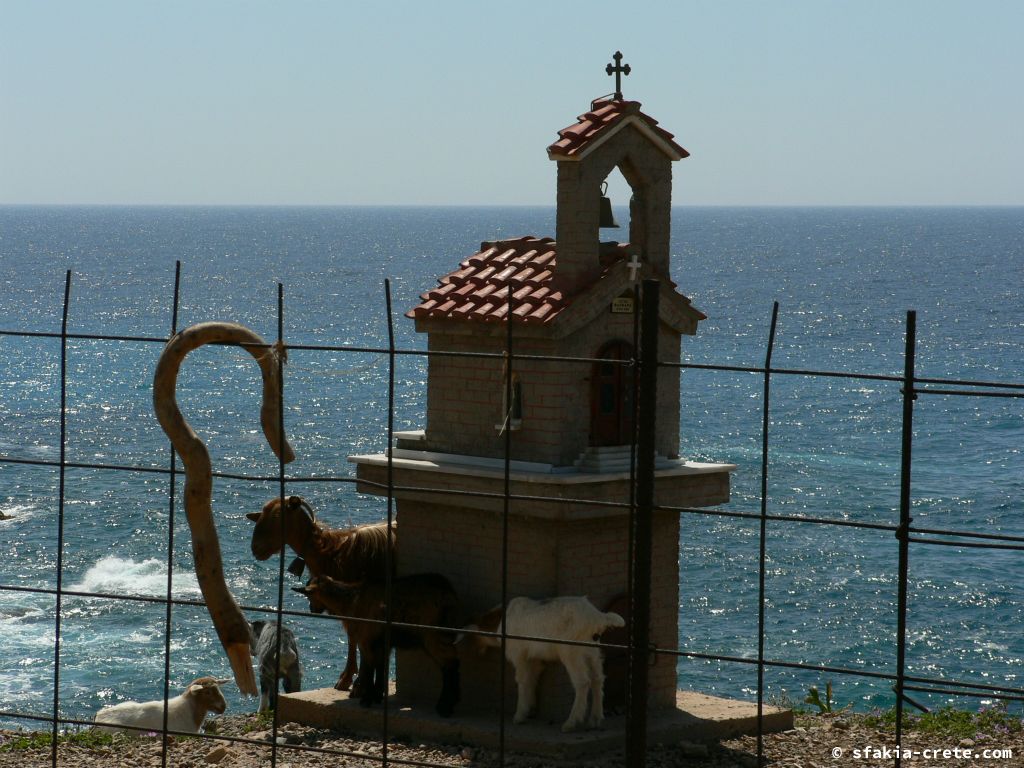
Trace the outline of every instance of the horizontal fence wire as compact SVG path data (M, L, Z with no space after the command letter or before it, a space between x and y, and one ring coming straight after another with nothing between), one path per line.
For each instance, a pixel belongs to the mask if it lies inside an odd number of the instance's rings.
M900 529L898 525L843 519L833 519L802 515L767 514L766 520L777 522L790 522L894 532ZM557 497L510 493L510 500L523 502L540 501L562 505L585 505L614 508L629 508L629 502L601 500L578 497ZM1024 536L910 526L907 531L914 533L984 539L996 541L1024 543ZM669 505L654 505L655 510L692 515L754 520L761 519L760 513L708 508L692 508ZM505 498L503 493L447 488L394 484L393 491L405 493L431 493L441 495L501 499ZM388 484L349 476L294 476L285 474L284 480L290 484L321 483L352 484L383 490L388 489ZM66 461L63 466L70 469L88 469L172 475L175 470L161 467ZM211 477L255 482L276 483L281 479L276 475L255 475L213 471ZM25 459L0 455L0 463L60 468L60 460ZM918 543L935 543L950 546L982 546L961 542L939 542L928 539L912 539Z
M981 539L993 543L946 541L915 537L910 540L915 543L971 548L1008 549L1024 549L1024 536L910 526L907 530L911 533ZM772 522L786 522L892 532L900 530L898 525L843 519L833 519L802 515L767 514L765 519ZM629 502L602 500L580 497L550 496L510 493L508 499L519 502L543 502L561 505L583 505L612 508L629 508ZM504 493L424 486L394 484L391 489L397 493L427 493L445 496L501 500L505 498ZM761 520L760 513L708 508L692 508L669 505L654 505L653 510L691 515L753 520ZM324 483L353 484L386 491L389 484L347 476L293 476L285 474L284 481L290 484ZM65 468L134 472L171 475L173 470L167 468L68 461L63 464ZM280 479L277 475L251 475L214 471L211 477L255 482L278 483ZM57 468L61 467L60 461L27 459L0 456L0 463L42 466Z
M0 584L0 592L36 593L55 597L54 695L51 715L0 710L0 717L51 724L53 766L57 766L58 725L89 726L92 722L60 717L60 619L62 598L98 598L165 605L165 699L169 696L171 611L174 606L206 607L205 601L172 598L170 590L170 563L173 544L174 484L180 465L173 452L166 467L72 461L66 456L67 362L70 341L167 344L168 337L68 332L67 320L71 294L71 271L67 272L61 331L55 332L2 329L0 337L58 339L61 350L61 418L60 457L56 460L27 459L14 455L0 455L1 464L50 467L59 471L57 580L55 589ZM170 479L170 530L168 534L168 589L163 597L70 590L63 588L64 475L69 469L166 474ZM533 495L513 493L510 483L517 475L510 462L510 430L506 430L505 492L499 493L400 485L393 481L394 366L396 357L511 359L511 323L507 350L503 353L402 349L395 347L388 295L389 347L318 344L285 344L281 336L283 305L279 285L278 342L288 352L324 352L388 356L389 368L387 483L378 483L349 476L289 476L282 461L277 476L214 472L213 477L256 482L279 483L282 500L286 484L321 483L355 484L385 492L390 523L392 498L405 492L501 499L506 506L506 547L508 505L512 502L537 502L630 508L636 503ZM960 696L1024 701L1024 689L945 678L906 675L904 668L905 628L899 628L897 671L893 673L764 657L763 612L766 598L762 581L758 659L688 651L677 648L650 648L651 654L758 667L758 753L762 755L761 723L764 668L777 668L862 677L895 682L898 734L903 722L902 705L904 691L955 697ZM764 366L725 365L685 362L660 362L658 367L764 376L765 428L771 375L887 382L898 385L911 404L917 395L1018 399L1024 396L1023 383L914 376L912 365L904 375L772 367L770 349ZM906 515L899 525L804 515L770 514L764 506L760 513L653 504L653 510L754 521L765 524L813 524L859 529L897 536L903 548L910 544L1015 551L1024 550L1024 536L914 526ZM543 361L581 365L610 364L635 368L638 361L613 358L516 354L516 361ZM339 621L344 618L283 609L283 555L277 607L241 605L244 611L276 615L279 625L284 615ZM272 743L215 734L201 734L205 738L270 747L272 765L276 765L278 721L275 711ZM282 743L283 749L362 758L377 757L357 752ZM431 766L435 763L401 759L388 754L387 715L380 759L384 763ZM516 640L550 640L533 636L466 630L470 634ZM388 628L423 629L422 625L393 621L389 611L383 623ZM176 275L171 336L176 332L179 271ZM630 646L562 641L566 644L628 650ZM769 450L766 432L761 459L766 469ZM162 765L167 759L165 719ZM902 625L906 612L905 603L897 612ZM503 580L507 573L507 552L503 564ZM500 755L504 761L503 724ZM765 570L763 553L760 571L763 581ZM375 622L350 615L349 620ZM905 560L899 567L905 581ZM274 347L269 344L236 346Z
M386 347L295 343L286 343L288 352L311 351L389 355L434 358L455 358L504 359L505 353L437 350L401 349L390 350ZM1024 396L1024 383L926 377L915 377L913 381L917 393L953 395L979 395L979 393L957 389L943 390L917 386L930 384L963 387L985 387L1011 391L1007 396L1017 397ZM818 378L834 378L902 383L905 378L899 375L803 368L771 367L771 375L799 376ZM659 367L718 372L765 374L765 366L661 361ZM516 360L575 363L582 364L609 363L622 366L632 365L634 361L610 358L529 354L517 353ZM65 338L74 340L141 342L166 344L170 337L75 333L68 333ZM37 337L61 339L63 334L56 332L36 332L6 329L0 329L0 336L19 337ZM232 346L262 348L272 348L273 344L211 342L209 346Z
M339 623L343 620L359 623L383 626L387 621L343 614L318 614L305 611L242 603L240 607L246 612L309 619ZM767 658L762 663L766 666L893 680L896 675L857 668L815 664ZM758 664L758 659L731 655L685 651L678 649L653 647L649 651L655 654L709 661L720 661L751 666ZM165 597L66 590L61 593L70 597L138 602L163 605L169 601ZM562 645L601 648L605 650L628 650L628 646L605 642L574 641L553 639L537 635L506 633L507 639L550 642ZM908 680L935 685L953 685L992 691L1004 691L1024 695L1024 688L977 684L954 679L935 677L907 677ZM0 591L7 591L56 595L56 589L0 585ZM502 634L478 629L464 628L458 631L467 636L477 636L499 639ZM174 598L168 602L174 606L191 607L206 607L205 601ZM426 629L430 626L392 620L391 626L406 629Z

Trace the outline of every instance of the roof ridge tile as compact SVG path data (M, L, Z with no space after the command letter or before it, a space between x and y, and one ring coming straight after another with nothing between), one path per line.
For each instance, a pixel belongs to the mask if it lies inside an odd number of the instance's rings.
M592 102L590 110L578 116L576 124L569 126L558 131L559 139L548 147L549 156L571 158L579 154L585 146L626 118L633 117L644 122L656 137L666 143L670 154L674 153L681 157L687 157L689 153L675 142L673 134L660 127L657 120L642 111L640 102L603 97Z

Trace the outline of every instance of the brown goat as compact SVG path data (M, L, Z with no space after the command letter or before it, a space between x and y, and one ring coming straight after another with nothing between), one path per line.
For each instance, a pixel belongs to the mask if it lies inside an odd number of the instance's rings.
M255 522L251 543L252 554L259 560L267 560L287 545L304 560L313 576L325 575L344 582L381 581L385 580L389 547L393 561L397 525L392 523L390 536L385 522L344 529L331 529L317 522L311 506L299 496L290 496L285 501L282 539L281 499L275 497L267 502L259 513L248 513L247 518ZM349 640L346 664L335 686L336 690L350 690L357 668L357 644L353 642L349 623L342 621Z
M456 632L436 630L457 627L458 600L454 589L448 580L440 574L427 573L398 577L391 581L391 614L390 645L385 644L386 625L381 623L386 619L386 584L381 582L365 582L361 584L347 584L325 576L314 577L305 587L292 588L310 599L311 606L325 607L330 614L348 617L347 629L350 640L358 644L360 655L361 705L367 707L382 701L387 683L391 648L423 648L441 668L442 686L435 710L443 717L450 717L460 697L459 662L455 646Z

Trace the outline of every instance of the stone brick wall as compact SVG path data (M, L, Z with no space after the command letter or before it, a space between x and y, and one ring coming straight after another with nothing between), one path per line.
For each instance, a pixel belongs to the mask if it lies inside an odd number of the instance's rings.
M659 648L676 649L679 643L678 621L679 605L679 571L678 564L679 542L679 517L677 513L655 511L653 522L651 590L651 610L650 641ZM677 657L670 655L657 655L648 671L649 701L656 706L674 706L677 686Z
M563 340L520 338L513 341L513 371L518 374L522 389L523 419L511 436L512 459L569 466L590 443L590 408L592 363L518 359L519 355L594 358L605 342L617 339L633 344L633 315L607 313ZM434 451L503 459L506 444L498 426L504 422L504 359L496 358L434 356L429 359L426 434L426 449ZM679 452L679 368L663 367L659 372L656 439L658 452L672 458ZM430 333L429 350L504 354L504 338L434 333ZM663 325L659 341L659 357L662 362L677 363L680 359L679 336Z
M501 424L504 387L502 378L503 364L500 359L433 355L428 362L426 445L429 450L468 455L495 456L498 446L496 424ZM429 335L428 349L432 352L480 352L500 354L504 345L498 340L473 336L443 335L436 332Z
M557 521L512 514L508 526L508 596L586 595L602 610L615 597L628 591L628 517L624 514L596 519ZM432 503L399 501L400 528L398 565L400 573L440 572L450 579L461 597L466 622L501 602L502 514ZM674 648L678 641L678 517L672 513L655 513L652 560L651 641L660 647ZM482 657L463 652L463 708L496 710L500 685L500 656L492 650ZM420 651L399 653L398 691L404 698L432 704L440 688L436 668ZM540 716L558 720L566 718L573 699L573 689L564 671L552 665L541 680ZM661 657L649 671L650 706L670 707L675 705L676 667L673 657ZM507 711L511 712L515 701L514 675L507 668L505 692Z
M658 149L635 127L627 126L602 144L581 161L559 161L557 169L557 199L556 240L558 247L557 281L572 293L591 283L599 273L598 259L600 190L602 182L618 167L634 192L634 202L630 208L631 217L630 242L641 247L643 258L665 277L669 276L672 171L670 159Z

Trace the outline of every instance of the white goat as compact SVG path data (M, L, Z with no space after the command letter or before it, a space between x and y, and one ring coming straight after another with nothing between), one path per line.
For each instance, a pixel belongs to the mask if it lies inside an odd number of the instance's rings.
M183 693L167 701L167 729L171 731L198 733L208 712L223 713L227 705L219 686L228 683L230 679L217 679L210 677L201 677L189 684ZM122 732L139 735L149 731L159 732L163 729L164 700L139 703L128 701L102 708L94 718L99 730L113 733Z
M506 638L506 658L514 667L517 686L517 705L513 722L522 724L535 710L537 681L545 661L560 661L564 666L574 687L575 700L568 718L562 726L563 731L574 730L585 722L588 727L600 727L603 721L603 686L604 678L600 648L531 640L518 640ZM517 596L509 601L504 617L507 634L582 642L595 642L607 628L624 626L624 619L616 613L603 613L583 596L561 596L540 600ZM499 605L465 629L500 633L503 619ZM501 638L469 635L470 641L483 652L487 647L500 647ZM588 696L591 713L587 719Z

